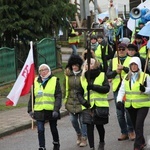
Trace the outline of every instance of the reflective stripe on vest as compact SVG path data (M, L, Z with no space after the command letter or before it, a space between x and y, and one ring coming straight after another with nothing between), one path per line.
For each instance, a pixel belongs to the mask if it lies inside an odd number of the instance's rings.
M37 78L35 79L34 84L34 90L35 100L34 109L35 111L48 110L53 110L54 108L54 104L55 100L54 96L56 84L57 78L55 77L53 77L49 79L44 89L43 90L43 85L42 87L41 83L37 82Z
M68 40L69 43L79 43L80 41L80 40L79 36L74 36L76 37L69 37ZM72 27L72 31L71 34L75 34L75 31Z
M65 104L68 98L69 92L69 88L68 84L69 80L68 82L68 76L65 76L66 80L66 84L65 82L66 86L65 92L66 90L64 102Z
M122 82L120 80L120 76L118 73L113 80L112 78L112 87L113 91L116 91L118 87L120 82ZM118 59L116 56L114 59L113 57L112 64L112 69L113 71L117 70L118 60ZM127 56L123 64L124 67L129 67L129 62L131 58L132 57L129 57ZM122 70L121 73L121 78L123 79L126 73Z
M100 93L90 90L90 100L91 108L95 105L101 107L109 107L108 98L108 94L104 94ZM102 82L103 84L105 74L104 74L102 71L98 77L97 76L93 84L102 86ZM87 101L87 81L84 77L84 80L81 76L81 84L84 90L84 97Z
M135 108L148 107L150 107L150 100L149 95L145 94L140 91L140 84L142 83L143 77L144 77L144 82L147 76L147 75L146 73L145 77L143 72L140 73L140 77L139 81L137 81L132 85L132 89L130 91L130 85L129 80L127 80L129 81L125 80L125 92L126 96L125 107L128 108L131 106Z

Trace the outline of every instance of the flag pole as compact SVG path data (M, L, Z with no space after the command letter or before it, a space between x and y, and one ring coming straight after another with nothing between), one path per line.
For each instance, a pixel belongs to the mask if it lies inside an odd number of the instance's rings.
M144 80L146 72L147 66L148 66L148 62L150 55L150 49L148 49L148 51L146 61L144 69L144 73L142 81L142 86L144 84Z
M33 84L31 87L31 101L32 109L32 113L34 113L33 104L34 106L33 101ZM32 117L31 124L31 129L34 129L34 121Z
M34 103L33 100L34 102L34 97L33 92L34 94L33 89L33 83L31 86L31 103L32 107L31 105L32 109L32 113L34 113ZM32 129L34 129L34 121L32 117L31 128ZM33 47L33 42L31 40L30 45L30 47L34 48Z

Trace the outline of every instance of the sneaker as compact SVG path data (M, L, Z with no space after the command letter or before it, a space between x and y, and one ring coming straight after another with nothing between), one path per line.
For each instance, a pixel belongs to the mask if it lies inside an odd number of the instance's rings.
M128 134L129 140L134 141L135 137L135 133L133 132L131 132Z
M87 138L86 137L82 137L81 139L81 143L79 145L80 147L84 147L87 146Z
M128 135L124 134L123 134L118 138L118 142L119 141L127 140L129 138Z

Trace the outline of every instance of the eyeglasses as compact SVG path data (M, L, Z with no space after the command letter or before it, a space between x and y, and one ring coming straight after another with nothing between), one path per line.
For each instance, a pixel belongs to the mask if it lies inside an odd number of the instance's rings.
M118 48L118 51L125 51L125 48Z
M49 69L47 68L39 70L39 72L47 71Z

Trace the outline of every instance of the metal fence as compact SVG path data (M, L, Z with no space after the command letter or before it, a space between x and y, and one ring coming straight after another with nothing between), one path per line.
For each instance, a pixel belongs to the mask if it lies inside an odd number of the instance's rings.
M17 75L17 70L16 72L17 68L16 59L15 49L13 47L12 49L7 47L4 47L0 48L0 85L4 85L3 84L9 83L15 80Z
M49 38L45 38L43 39L34 45L34 58L36 69L36 71L41 64L44 63L48 64L52 70L62 67L61 51L59 47L56 46L56 40L54 39ZM0 86L15 81L17 76L17 71L21 69L17 67L19 63L16 62L21 60L23 59L17 58L16 57L16 51L13 47L13 49L7 47L3 47L1 48L0 49ZM19 51L21 51L20 49Z
M57 67L57 60L56 47L56 43L55 39L45 38L43 39L38 43L36 44L37 46L37 66L42 65L40 64L44 63L48 64L51 68L52 69L58 68Z

